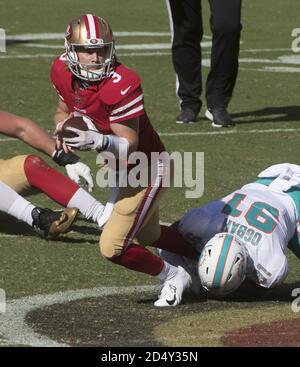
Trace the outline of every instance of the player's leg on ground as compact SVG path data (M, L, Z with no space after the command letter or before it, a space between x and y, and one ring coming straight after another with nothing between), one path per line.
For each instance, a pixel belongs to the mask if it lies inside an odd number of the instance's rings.
M65 207L75 207L79 209L83 216L96 222L100 219L104 209L104 206L76 183L55 169L51 167L44 161L40 158L34 155L26 156L24 163L24 171L29 184L31 186L36 188L48 195L49 197Z
M163 287L164 291L161 295L171 303L160 301L159 306L175 306L181 302L183 292L185 288L189 286L190 282L189 276L184 269L179 269L166 262L143 246L138 244L135 240L138 236L140 228L146 223L147 230L150 235L147 239L153 242L160 236L161 232L157 213L160 187L149 187L145 189L122 188L120 195L113 212L102 233L100 240L100 247L102 255L113 262L133 270L156 276L163 282L168 282L168 287ZM153 212L155 214L152 219Z

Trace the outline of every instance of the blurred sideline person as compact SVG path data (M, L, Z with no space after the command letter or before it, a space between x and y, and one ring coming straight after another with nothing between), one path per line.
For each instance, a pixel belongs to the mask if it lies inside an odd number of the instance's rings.
M126 165L127 159L132 152L143 152L148 160L148 165L143 168L147 173L152 167L154 172L144 188L141 184L137 187L121 187L112 213L101 235L100 242L100 253L108 260L132 270L158 277L164 284L158 299L154 304L158 307L176 306L181 302L183 290L190 286L190 277L184 269L171 266L145 247L150 246L167 249L192 258L198 253L184 241L177 231L159 224L159 201L165 189L162 184L170 174L163 160L159 159L151 161L151 152L165 152L165 147L151 124L144 107L144 98L138 74L117 61L112 30L106 20L93 14L84 14L76 18L68 25L65 36L66 53L56 58L52 65L51 78L59 97L55 118L57 125L57 133L61 131L65 118L71 113L79 113L91 119L95 125L93 130L84 131L72 128L78 137L64 139L64 144L74 149L93 150L99 153L111 153L121 164ZM126 171L130 171L134 165L128 165Z
M285 279L288 273L288 261L285 253L288 247L300 260L300 232L298 228L300 221L300 166L293 164L284 163L271 166L260 173L256 181L245 186L222 199L210 202L202 207L193 209L186 213L180 221L176 223L177 229L187 241L196 246L201 255L198 265L202 286L212 293L221 295L230 293L236 290L246 278L263 288L272 288L281 284ZM175 265L188 264L185 258L162 251L160 255ZM195 268L195 264L189 263L190 269Z
M212 121L212 127L229 127L235 125L227 111L228 104L232 96L238 72L238 62L241 25L241 0L209 0L211 14L210 25L213 36L212 43L210 71L206 83L206 95L207 109L205 116ZM202 85L201 66L202 60L200 44L203 36L202 5L200 0L166 0L169 15L172 38L172 56L173 64L176 74L176 91L179 99L181 111L176 120L177 123L196 123L202 104L200 98L202 91Z
M37 189L47 195L52 199L64 207L69 208L78 208L82 215L86 218L92 220L102 226L105 222L108 214L103 205L82 188L75 182L50 166L38 156L30 154L17 156L9 159L0 159L0 180L17 193L22 194L27 194L33 189ZM63 149L57 150L55 147L55 140L50 137L46 132L31 120L2 111L0 111L0 133L16 138L52 157L54 161L58 164L66 167L67 171L74 180L78 181L82 176L88 183L91 190L93 187L93 180L88 166L80 162L78 156L71 152L65 153ZM0 209L4 211L9 209L11 215L13 206L13 215L19 218L23 218L23 210L27 208L19 203L23 201L11 192L6 197L2 190L1 197L5 197L5 204ZM68 216L71 224L77 211L73 210L65 210L62 215L64 219ZM48 215L52 218L53 212L49 210ZM55 212L54 218L59 215Z

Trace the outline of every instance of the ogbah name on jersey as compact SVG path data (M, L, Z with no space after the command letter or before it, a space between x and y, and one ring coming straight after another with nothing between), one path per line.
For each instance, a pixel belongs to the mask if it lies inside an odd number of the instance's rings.
M226 220L226 228L228 233L234 234L238 237L245 242L251 243L254 246L258 246L261 240L262 236L263 235L259 232L254 230L254 229L236 222L228 218Z

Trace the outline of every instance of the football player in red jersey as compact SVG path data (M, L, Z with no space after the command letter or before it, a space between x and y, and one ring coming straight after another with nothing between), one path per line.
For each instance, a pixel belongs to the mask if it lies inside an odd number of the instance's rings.
M150 165L155 166L155 173L145 187L121 187L114 209L101 235L100 242L100 249L103 256L113 262L133 270L156 276L164 283L155 307L175 306L181 302L183 291L188 288L191 282L190 275L182 268L177 269L149 251L146 246L168 249L194 259L197 254L176 231L169 227L159 225L159 201L164 190L163 182L169 173L163 159L151 160L151 152L163 153L165 148L159 136L151 124L144 107L144 98L140 79L137 73L118 62L116 57L112 29L105 19L91 14L85 14L76 18L68 25L65 37L66 52L54 60L51 71L51 80L59 96L59 100L54 120L58 124L56 131L61 131L62 123L71 113L84 115L91 119L98 131L83 131L76 129L77 137L63 139L65 146L84 150L91 149L101 152L109 152L117 158L122 157L126 160L132 152L142 152L147 156L149 164L145 169L150 170Z
M31 154L29 155L21 155L8 159L0 159L0 180L2 183L0 187L1 202L0 203L0 210L16 217L37 228L38 216L42 210L45 223L47 216L51 223L55 221L57 229L53 228L50 232L56 235L58 231L65 231L73 222L78 210L88 219L90 219L102 226L105 222L111 209L110 203L107 204L106 208L98 201L82 188L75 182L50 166L46 162L36 155ZM92 177L88 166L79 161L79 157L71 152L65 153L62 149L58 150L55 146L55 140L50 137L46 132L35 123L29 119L6 112L0 110L0 133L20 139L29 145L52 157L55 162L60 165L65 166L69 174L75 181L79 181L79 175L85 178L91 187L93 183ZM63 206L69 208L60 213L45 210L40 208L36 213L32 212L33 206L29 207L29 203L18 194L26 193L33 188L38 189ZM57 221L62 218L64 225L60 225ZM43 231L47 237L49 231Z

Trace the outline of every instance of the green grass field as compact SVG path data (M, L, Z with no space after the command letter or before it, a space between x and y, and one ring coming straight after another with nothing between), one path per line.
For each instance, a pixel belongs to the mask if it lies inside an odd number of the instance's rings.
M175 94L175 75L172 67L170 48L163 45L170 44L169 23L164 1L126 0L79 1L13 0L6 2L0 0L0 28L5 29L8 40L6 52L0 52L0 109L31 118L53 133L53 114L58 100L49 80L49 71L52 60L63 51L63 39L42 39L12 43L10 36L29 34L63 34L69 21L80 13L92 12L103 16L109 20L115 32L119 59L128 66L137 70L142 77L146 109L155 127L160 132L169 151L205 152L205 194L200 199L185 199L185 188L171 188L161 204L161 221L172 222L180 218L184 212L216 198L224 196L240 186L255 179L257 173L269 165L282 162L300 163L299 148L300 96L300 55L291 51L292 29L300 27L299 5L293 0L278 0L244 1L239 75L230 110L236 124L235 130L215 131L203 117L205 110L204 104L199 123L191 126L175 125L175 118L179 111ZM97 287L126 287L158 284L155 279L114 266L100 257L98 249L98 231L96 226L78 220L72 232L55 241L46 241L38 238L28 227L2 214L0 224L0 288L4 289L8 300L20 299L21 297ZM147 330L151 336L147 345L182 346L180 330L192 335L186 345L222 345L220 338L210 343L200 338L200 330L194 326L198 316L204 322L203 313L213 312L216 325L224 309L238 308L237 319L244 320L243 310L249 307L259 312L263 321L278 319L268 308L270 304L287 319L296 317L289 306L293 299L290 291L300 278L299 262L289 253L290 273L286 281L285 297L280 297L280 291L274 294L274 300L260 295L261 299L241 300L188 302L175 310L159 311L153 309L154 292L130 297L124 295L124 301L136 307L141 302L142 311L152 314ZM1 158L32 152L32 149L18 141L8 140L0 136ZM108 307L120 315L122 311L113 295L102 301L101 297L89 303L85 307ZM134 345L129 332L123 343L107 334L104 342L93 339L95 345L103 345L112 339L112 345ZM84 309L76 314L76 307L70 307L75 313L70 315L65 303L63 313L78 320L78 330L84 329ZM33 203L54 208L58 206L42 194L28 197ZM205 22L205 41L211 40L208 26L209 10L206 1L202 3ZM83 153L82 158L96 173L95 154ZM169 339L166 330L175 320L179 326L173 339ZM106 199L107 191L96 188L94 194L102 200ZM57 333L65 343L84 346L85 341L72 343L66 336ZM44 329L34 329L55 339L55 335L45 331L50 323L44 322ZM152 32L152 35L124 35L120 32ZM90 313L96 318L110 318L110 313ZM248 313L246 326L257 321L252 313ZM37 314L30 318L32 327L41 322ZM209 48L203 48L203 59L209 59ZM9 340L0 330L0 344ZM80 333L73 328L74 338L80 339ZM203 81L209 69L203 66ZM94 324L91 315L87 327ZM152 44L153 50L142 46ZM16 344L31 344L25 340ZM59 318L59 310L54 315Z

